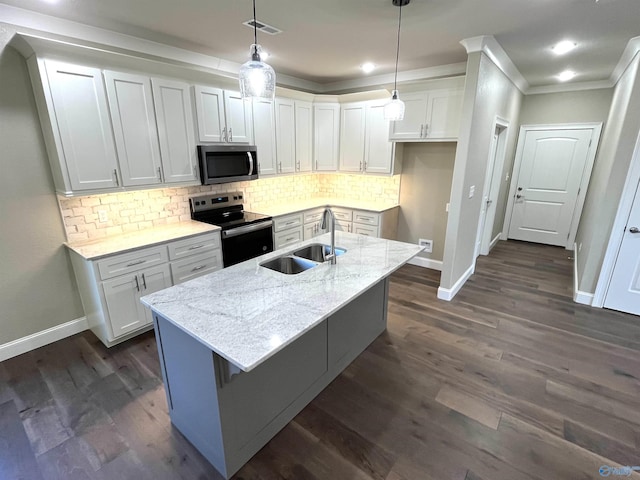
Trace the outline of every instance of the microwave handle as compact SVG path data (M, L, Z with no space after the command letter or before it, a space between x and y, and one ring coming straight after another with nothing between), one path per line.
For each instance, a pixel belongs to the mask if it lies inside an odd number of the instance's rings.
M251 152L248 151L247 153L249 161L249 171L248 175L250 176L253 175L254 165L254 160Z

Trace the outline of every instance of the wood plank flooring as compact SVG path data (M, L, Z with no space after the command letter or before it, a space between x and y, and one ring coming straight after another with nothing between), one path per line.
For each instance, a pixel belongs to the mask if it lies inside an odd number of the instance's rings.
M510 241L499 242L489 257L480 257L475 274L451 303L436 300L439 272L406 265L391 277L388 328L375 342L237 474L236 479L518 480L604 479L598 469L640 466L640 318L630 315L582 306L571 302L572 264L565 249ZM114 348L106 349L89 331L0 363L0 479L220 479L218 473L170 424L153 333L145 334ZM609 470L609 478L638 478L640 473L629 470Z

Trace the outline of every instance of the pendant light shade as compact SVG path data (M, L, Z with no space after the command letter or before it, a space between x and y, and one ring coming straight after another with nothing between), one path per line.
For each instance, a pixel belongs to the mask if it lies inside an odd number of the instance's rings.
M410 0L392 0L392 4L399 7L399 15L397 39L397 46L395 70L394 83L394 87L391 100L384 106L384 116L385 120L394 121L402 120L404 118L405 106L404 102L398 98L397 82L398 64L400 45L400 33L401 29L402 7L410 2Z
M257 24L256 17L255 0L253 0L253 12L254 42L251 46L250 51L250 60L242 65L239 72L239 80L241 96L245 99L249 99L254 98L269 101L273 101L275 97L275 92L276 76L273 68L261 60L261 47L257 42Z

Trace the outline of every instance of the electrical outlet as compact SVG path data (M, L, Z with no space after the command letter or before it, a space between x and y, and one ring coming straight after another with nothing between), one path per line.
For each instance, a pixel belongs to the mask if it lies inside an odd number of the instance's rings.
M108 215L106 210L98 210L98 212L99 222L102 223L108 222Z
M475 185L471 185L469 189L469 198L473 198L473 197L475 193Z
M433 241L428 239L419 239L418 244L421 246L425 247L423 251L425 253L432 253L433 243Z
M445 206L445 211L448 212L449 212L450 204L448 201Z

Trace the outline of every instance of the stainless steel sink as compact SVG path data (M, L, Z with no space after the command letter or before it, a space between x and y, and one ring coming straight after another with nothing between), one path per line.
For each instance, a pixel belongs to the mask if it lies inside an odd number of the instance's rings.
M293 252L293 256L300 257L317 262L323 262L326 260L326 256L330 254L330 246L322 244L311 244ZM335 247L335 252L336 256L340 256L346 252L347 250L340 248Z
M283 256L261 263L260 265L266 268L285 274L297 274L317 266L317 264L303 258L299 258L291 256Z

